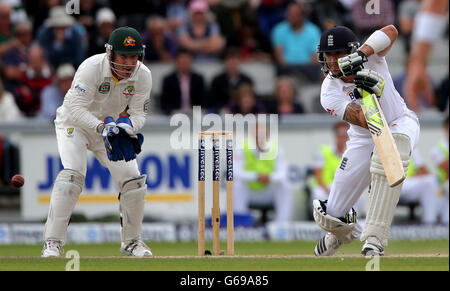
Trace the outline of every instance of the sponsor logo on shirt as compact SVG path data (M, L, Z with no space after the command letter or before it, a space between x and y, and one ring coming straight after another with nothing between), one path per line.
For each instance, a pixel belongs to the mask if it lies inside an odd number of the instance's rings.
M110 90L110 82L103 82L99 87L98 92L102 94L107 94Z
M348 159L347 157L343 157L343 158L342 160L339 168L342 170L344 170L347 164Z
M79 85L77 83L74 88L80 93L84 93L87 91Z
M346 94L349 96L352 101L356 101L356 99L355 95L353 91L350 91Z
M67 128L66 131L66 136L69 137L73 137L74 135L74 128Z
M327 111L330 115L334 115L335 110L333 109L326 109Z
M124 89L123 94L126 96L133 96L135 94L135 90L134 86L128 86Z
M143 111L146 113L148 113L150 104L150 99L146 99L148 100L145 100L143 108Z

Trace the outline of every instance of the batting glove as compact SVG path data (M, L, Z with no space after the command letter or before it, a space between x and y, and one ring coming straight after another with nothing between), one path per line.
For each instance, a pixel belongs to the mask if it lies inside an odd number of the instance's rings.
M363 89L359 88L355 88L353 91L353 93L356 99L362 99L366 97L367 95L371 95L371 93Z
M357 72L355 77L353 81L354 83L357 87L374 94L379 98L380 97L382 93L384 88L385 82L384 78L378 73L375 71L368 69L362 69L361 71Z
M345 76L350 76L355 74L363 68L362 64L368 60L366 56L362 51L358 50L357 51L351 54L338 59L338 65L340 70L344 77Z

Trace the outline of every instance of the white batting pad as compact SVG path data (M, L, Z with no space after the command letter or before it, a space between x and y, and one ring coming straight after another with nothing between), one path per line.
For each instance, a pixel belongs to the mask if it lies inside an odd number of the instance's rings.
M397 204L400 196L403 183L400 184L394 187L390 187L383 169L380 158L375 148L371 161L370 169L372 176L371 187L369 195L368 195L369 207L366 217L365 226L360 238L361 241L365 241L369 236L377 237L384 247L386 247L388 243L388 236L395 210ZM393 133L393 137L396 143L404 169L407 170L409 163L411 152L411 146L409 137L404 134Z
M70 218L73 210L84 185L84 176L76 171L68 169L64 169L56 177L51 196L47 221L45 225L44 234L44 240L52 239L61 241L64 243L66 239L66 233Z
M132 240L139 239L141 234L142 223L144 215L145 196L147 191L146 179L147 175L141 175L143 176L126 181L123 186L119 197L120 197L119 207L121 219L121 238L122 242L126 243Z
M351 235L356 226L356 218L354 223L346 223L337 218L334 217L326 213L321 204L319 200L315 199L313 202L313 216L316 223L323 229L335 235L341 243L349 243L355 238Z

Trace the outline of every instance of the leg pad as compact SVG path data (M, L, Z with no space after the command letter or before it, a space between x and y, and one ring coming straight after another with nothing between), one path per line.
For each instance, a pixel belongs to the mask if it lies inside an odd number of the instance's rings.
M47 221L45 225L44 236L44 240L52 239L56 240L65 241L67 228L73 210L84 185L84 176L80 173L74 170L64 169L56 177L51 196Z
M145 197L147 190L146 179L146 175L141 175L143 176L126 181L123 185L121 193L119 195L119 207L121 219L121 240L126 243L132 240L139 239L141 235L142 225L144 214Z

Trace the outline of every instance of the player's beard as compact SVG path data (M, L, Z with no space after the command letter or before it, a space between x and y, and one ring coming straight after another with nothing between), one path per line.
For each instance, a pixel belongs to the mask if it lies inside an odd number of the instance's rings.
M338 65L337 61L327 61L327 66L329 70L329 71L333 77L338 78L342 75Z

